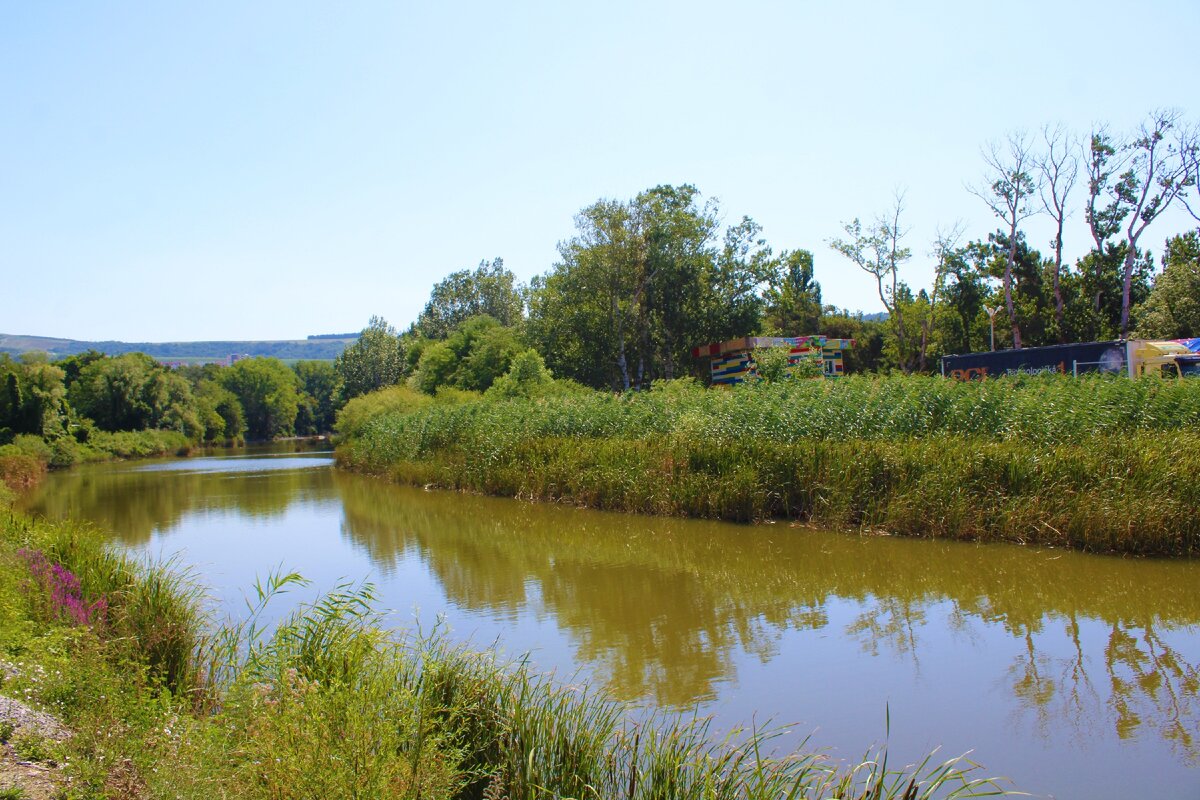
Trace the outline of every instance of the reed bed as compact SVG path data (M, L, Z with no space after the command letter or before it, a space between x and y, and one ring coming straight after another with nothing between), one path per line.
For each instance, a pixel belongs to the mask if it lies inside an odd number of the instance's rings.
M743 521L779 517L900 534L1060 545L1102 552L1193 555L1200 546L1200 382L1032 376L967 384L926 377L789 382L714 391L683 383L627 397L602 394L428 407L366 419L338 445L341 465L415 484L576 503L622 511L700 516Z
M818 752L782 747L787 728L753 729L716 737L707 720L663 717L635 724L620 705L585 686L571 685L482 653L451 645L438 635L404 635L388 631L369 586L341 586L271 626L262 621L273 598L304 581L296 575L272 575L257 587L246 618L214 627L201 612L195 584L175 566L135 562L106 549L93 529L10 516L0 520L0 609L0 641L18 660L10 689L65 716L77 735L46 750L70 767L73 797L274 798L459 798L463 800L573 798L746 800L796 798L946 798L991 796L1005 792L964 757L899 766L887 763L886 750L873 750L859 763L843 764ZM103 613L82 616L54 614L54 595L63 585L37 583L31 564L49 564L73 576L72 597Z

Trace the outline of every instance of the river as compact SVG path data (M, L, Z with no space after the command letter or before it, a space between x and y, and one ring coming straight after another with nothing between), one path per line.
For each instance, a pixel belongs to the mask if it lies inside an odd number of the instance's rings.
M396 628L440 628L454 639L499 649L567 679L601 683L640 714L655 708L714 716L717 727L792 723L792 738L852 759L888 736L891 760L913 760L938 747L938 759L965 753L1024 792L1056 798L1200 797L1200 562L1099 557L1057 550L902 539L830 532L778 523L754 526L633 516L396 486L333 469L331 454L287 445L160 461L96 465L54 474L24 504L33 513L89 519L111 531L120 545L153 558L177 557L208 588L219 611L236 617L253 582L279 567L303 573L312 586L279 598L275 614L346 581L371 581Z

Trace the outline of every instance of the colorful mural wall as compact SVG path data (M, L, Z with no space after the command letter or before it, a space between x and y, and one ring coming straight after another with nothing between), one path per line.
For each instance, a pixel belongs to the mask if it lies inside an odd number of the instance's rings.
M836 378L844 373L843 355L845 350L853 348L855 342L851 339L830 338L816 335L794 337L744 337L730 341L710 344L693 348L692 355L697 358L710 358L712 385L731 385L744 382L758 376L752 351L762 348L787 347L789 351L788 365L790 371L807 359L820 359L825 378Z

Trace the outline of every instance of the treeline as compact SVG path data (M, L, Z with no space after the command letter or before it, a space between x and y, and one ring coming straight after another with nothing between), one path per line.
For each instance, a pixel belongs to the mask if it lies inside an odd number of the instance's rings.
M343 334L309 335L306 340L267 340L136 343L117 341L87 341L34 336L0 335L0 353L6 352L14 356L33 351L45 351L57 357L83 354L93 350L108 355L119 355L136 352L143 353L159 359L182 359L215 360L224 359L233 354L258 357L273 357L286 360L333 360L358 333Z
M417 321L401 335L379 319L372 320L373 343L359 342L360 373L347 397L403 381L429 395L446 389L485 391L527 351L559 379L619 391L687 375L705 378L706 364L689 356L693 346L748 335L823 335L857 340L846 359L847 372L935 373L942 354L1004 348L1129 337L1180 338L1200 335L1200 229L1171 235L1158 259L1145 246L1145 234L1169 208L1196 213L1197 140L1176 113L1152 114L1140 129L1123 138L1100 128L1083 138L1049 127L1038 136L1016 134L984 151L984 181L971 191L996 214L998 229L968 239L959 226L938 233L928 245L934 276L929 286L917 286L905 277L915 257L901 195L887 212L866 223L855 217L828 246L836 261L845 258L872 276L886 314L866 316L826 305L814 273L814 252L806 249L775 250L750 216L724 227L722 208L692 185L653 187L627 200L600 199L577 213L574 236L559 244L559 260L544 274L521 286L499 258L453 274L437 284ZM1053 237L1042 246L1027 238L1026 223L1038 213L1052 218ZM1062 241L1070 231L1087 235L1093 246L1073 263L1064 256Z
M40 353L25 354L18 360L0 353L0 456L25 454L56 468L95 458L146 456L178 451L198 443L231 443L324 432L332 430L337 379L333 364L326 362L298 362L293 368L274 358L244 359L229 367L214 365L169 369L141 352L111 357L94 351L55 361Z

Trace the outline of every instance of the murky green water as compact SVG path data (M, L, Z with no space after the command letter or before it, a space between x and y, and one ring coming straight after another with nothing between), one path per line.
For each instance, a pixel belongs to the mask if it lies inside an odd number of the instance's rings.
M397 626L447 624L453 637L530 656L537 666L605 683L616 695L646 708L660 706L715 715L720 726L771 720L797 724L796 739L815 731L811 741L851 758L885 736L885 714L890 714L892 758L912 759L939 745L944 756L966 753L1027 792L1063 798L1200 797L1200 563L1094 557L1058 551L863 537L775 525L753 527L618 515L399 487L333 470L329 453L287 453L276 450L182 460L99 466L53 475L27 505L38 513L94 519L130 548L156 555L181 553L231 615L254 580L280 564L313 580L312 593L347 579L374 581Z

